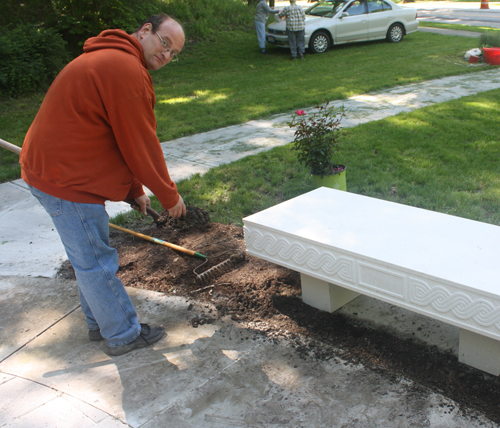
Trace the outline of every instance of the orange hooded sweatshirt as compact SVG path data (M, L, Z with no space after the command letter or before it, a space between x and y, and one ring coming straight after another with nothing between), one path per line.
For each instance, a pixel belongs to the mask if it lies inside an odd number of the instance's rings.
M142 48L138 41L121 30L106 30L98 36L87 40L84 46L84 53L67 65L55 79L48 91L38 113L25 138L20 159L23 179L32 186L48 194L74 202L103 204L105 200L117 201L135 198L144 194L142 183L158 197L164 209L172 208L179 199L176 186L170 178L156 132L156 121L154 113L155 98L152 80L146 68Z

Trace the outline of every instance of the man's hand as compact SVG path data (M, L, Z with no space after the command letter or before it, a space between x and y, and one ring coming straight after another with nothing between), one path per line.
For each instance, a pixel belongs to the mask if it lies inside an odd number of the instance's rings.
M136 203L136 205L131 205L133 206L131 207L140 212L144 215L148 215L147 214L146 206L151 206L150 198L145 194L141 196L134 199Z
M170 217L175 218L177 218L181 216L186 215L186 208L182 198L179 194L179 199L176 205L173 207L167 210Z

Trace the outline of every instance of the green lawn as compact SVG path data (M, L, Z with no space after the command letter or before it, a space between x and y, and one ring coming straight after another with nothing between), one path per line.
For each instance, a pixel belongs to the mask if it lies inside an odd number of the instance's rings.
M347 191L495 224L500 225L500 119L498 113L500 106L500 90L494 90L474 96L467 97L343 130L336 160L347 165ZM288 145L226 165L213 169L204 176L196 176L177 184L186 204L208 209L214 221L240 223L243 217L313 189L314 185L310 176L297 162L295 154Z
M194 49L183 56L182 61L170 69L166 68L154 75L157 98L158 135L162 141L243 122L270 114L289 111L295 108L305 107L329 100L340 99L378 89L440 77L478 71L474 69L457 66L452 63L470 48L472 41L464 38L425 33L411 34L398 44L375 42L340 46L323 55L307 55L305 61L290 62L288 50L269 48L271 55L263 56L258 52L253 34L238 32L224 36L232 42L228 45L223 41Z
M474 47L474 39L425 33L412 34L396 45L378 42L337 47L325 55L308 55L305 61L289 61L287 52L270 48L271 55L263 56L258 53L253 33L236 32L227 34L221 40L188 48L178 64L173 64L154 74L157 99L158 131L161 141L246 121L274 113L283 112L374 90L446 76L477 72L485 68L468 67L461 58L465 51ZM500 152L499 129L500 89L342 130L337 160L347 165L348 191L500 225ZM297 163L295 154L288 145L213 169L203 176L198 175L177 184L186 204L208 209L213 221L241 223L243 217L315 188L309 174ZM40 95L19 100L3 100L0 104L1 138L19 145L44 96ZM15 163L2 150L0 171L7 171ZM140 217L137 213L117 220L126 222L137 221Z
M419 21L419 27L430 27L447 29L452 30L469 31L481 33L485 33L496 34L500 33L500 29L498 28L487 27L475 26L471 26L459 24L450 24L431 22Z
M272 114L310 106L329 100L340 99L374 90L446 76L477 72L477 68L464 67L456 64L467 50L475 47L471 39L460 37L418 32L407 36L402 43L393 44L374 42L340 46L323 55L307 55L305 61L289 61L289 51L270 47L268 57L259 53L254 31L225 32L219 39L185 48L179 63L172 64L153 74L157 98L158 136L163 141L243 122ZM16 100L0 99L0 138L20 146L43 98L41 95ZM0 148L0 182L19 177L18 157Z

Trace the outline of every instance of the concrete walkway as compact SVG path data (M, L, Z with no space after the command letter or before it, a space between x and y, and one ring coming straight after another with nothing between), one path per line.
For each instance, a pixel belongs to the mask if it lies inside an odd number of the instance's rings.
M136 289L129 290L142 321L164 324L169 336L154 346L111 359L103 353L99 343L89 342L74 282L55 279L55 274L65 256L49 218L30 195L22 181L0 184L0 427L183 427L454 427L498 427L479 414L464 415L451 400L404 379L389 380L358 365L346 364L335 357L327 362L299 358L284 340L274 343L228 319L194 328L189 321L213 309L184 299ZM174 180L290 142L293 132L285 125L291 114L283 114L168 142L162 144L167 164ZM354 97L341 103L349 109L347 127L488 90L500 88L500 71L485 67L484 71L467 76L444 78ZM361 297L342 309L347 315L355 313L362 319L373 320L404 335L420 326L419 337L443 350L456 352L459 330L421 316ZM108 209L112 215L126 208L124 204L109 204Z

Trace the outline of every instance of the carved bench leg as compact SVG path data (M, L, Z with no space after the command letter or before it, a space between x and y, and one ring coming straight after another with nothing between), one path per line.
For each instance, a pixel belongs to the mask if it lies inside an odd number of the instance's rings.
M460 329L459 342L459 361L478 369L496 376L500 376L500 341L484 336L478 334L464 329Z
M318 309L330 312L334 312L360 295L359 293L347 289L327 282L301 273L302 300L307 304Z

